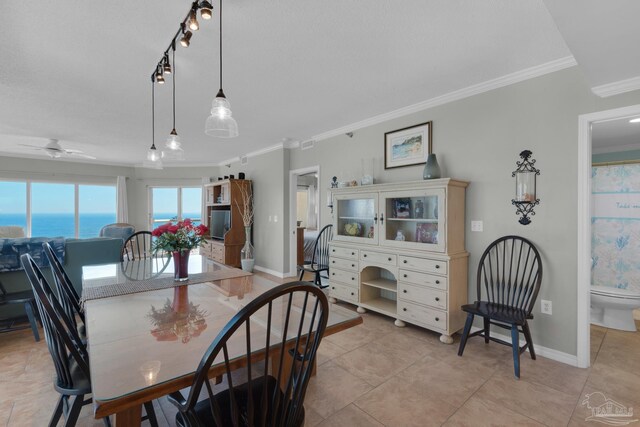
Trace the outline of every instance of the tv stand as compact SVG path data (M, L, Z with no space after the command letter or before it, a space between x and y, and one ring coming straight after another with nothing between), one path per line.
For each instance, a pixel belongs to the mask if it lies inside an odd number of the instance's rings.
M245 241L245 233L242 215L244 208L241 195L241 189L252 193L252 182L248 180L227 179L203 185L203 193L205 197L205 208L203 222L210 229L211 212L215 210L225 210L231 212L230 227L223 239L208 237L200 250L201 254L219 263L239 268L241 268L240 253Z

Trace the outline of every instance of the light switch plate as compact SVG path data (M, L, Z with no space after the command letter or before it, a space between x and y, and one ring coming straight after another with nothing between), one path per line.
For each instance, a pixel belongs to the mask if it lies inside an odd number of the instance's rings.
M541 300L541 312L544 314L552 315L552 301L546 300Z
M483 230L483 221L479 220L475 220L471 221L471 231L478 232L482 232Z

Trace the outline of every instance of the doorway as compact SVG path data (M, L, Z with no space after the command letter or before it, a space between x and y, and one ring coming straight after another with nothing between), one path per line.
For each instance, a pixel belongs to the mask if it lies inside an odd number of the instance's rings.
M321 224L320 217L320 191L319 187L320 177L320 166L314 166L290 171L289 181L290 185L289 197L290 205L289 244L290 248L289 277L297 275L297 265L305 259L305 247L317 234Z
M577 367L586 368L590 366L591 331L591 288L592 248L591 223L593 214L592 209L592 157L593 127L598 124L623 119L629 120L640 117L640 104L627 107L587 114L579 116L578 165L578 231L577 254Z

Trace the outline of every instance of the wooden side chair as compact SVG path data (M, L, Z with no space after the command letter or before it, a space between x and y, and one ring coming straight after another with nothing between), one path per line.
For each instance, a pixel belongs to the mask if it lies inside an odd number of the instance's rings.
M308 282L291 282L274 288L257 297L234 316L214 340L200 361L187 399L179 392L170 394L169 399L178 409L175 422L179 427L212 426L304 426L304 400L309 380L313 370L318 347L326 328L329 312L327 299L322 290ZM210 369L215 359L224 362L228 389L213 393L214 384L210 379ZM247 381L240 384L235 383L232 369L246 363ZM197 402L204 386L208 399ZM252 336L257 337L252 346ZM270 366L272 374L268 374Z
M124 261L132 261L147 258L151 258L155 256L152 251L152 245L153 237L151 232L147 231L140 231L133 234L126 239L122 247L121 258Z
M536 357L528 322L533 317L532 312L541 284L543 270L540 255L536 247L527 239L517 236L504 236L491 243L480 259L477 275L477 300L472 304L461 306L462 310L468 313L459 348L458 355L462 357L468 337L483 336L486 344L492 341L512 347L514 364L515 377L520 379L520 355L528 348L532 360ZM511 336L511 343L490 336L490 325L510 330ZM481 316L484 321L483 329L470 334L475 315ZM527 344L520 348L519 333L523 334ZM482 300L482 289L487 300Z
M302 265L299 280L302 281L305 272L315 273L314 282L319 288L326 288L328 285L323 286L321 281L323 272L326 272L326 276L328 279L329 265L329 243L332 239L332 225L330 224L322 228L314 244L314 248L311 263Z

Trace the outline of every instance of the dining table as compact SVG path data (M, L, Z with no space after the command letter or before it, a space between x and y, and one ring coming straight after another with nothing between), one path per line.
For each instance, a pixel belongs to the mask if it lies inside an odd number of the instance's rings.
M173 263L170 257L148 258L117 263L83 266L82 299L85 315L95 419L114 415L115 426L140 426L143 404L188 387L193 383L196 369L203 355L227 323L245 306L263 293L279 285L276 281L217 263L200 255L192 254L189 259L189 280L185 282L174 281ZM363 323L362 318L355 312L334 304L329 304L329 315L324 337ZM236 344L229 343L230 358L240 362L235 365L242 368L242 360L246 360L245 337L238 337ZM259 348L267 324L258 320L251 328L251 335L257 335L251 351L265 353L264 348ZM219 378L225 373L223 360L215 360L209 373L209 378ZM293 302L299 316L310 317L314 307ZM277 329L285 320L277 315L286 311L274 309L271 330ZM272 346L267 360L274 360L276 355ZM290 339L285 330L281 339L288 343Z

